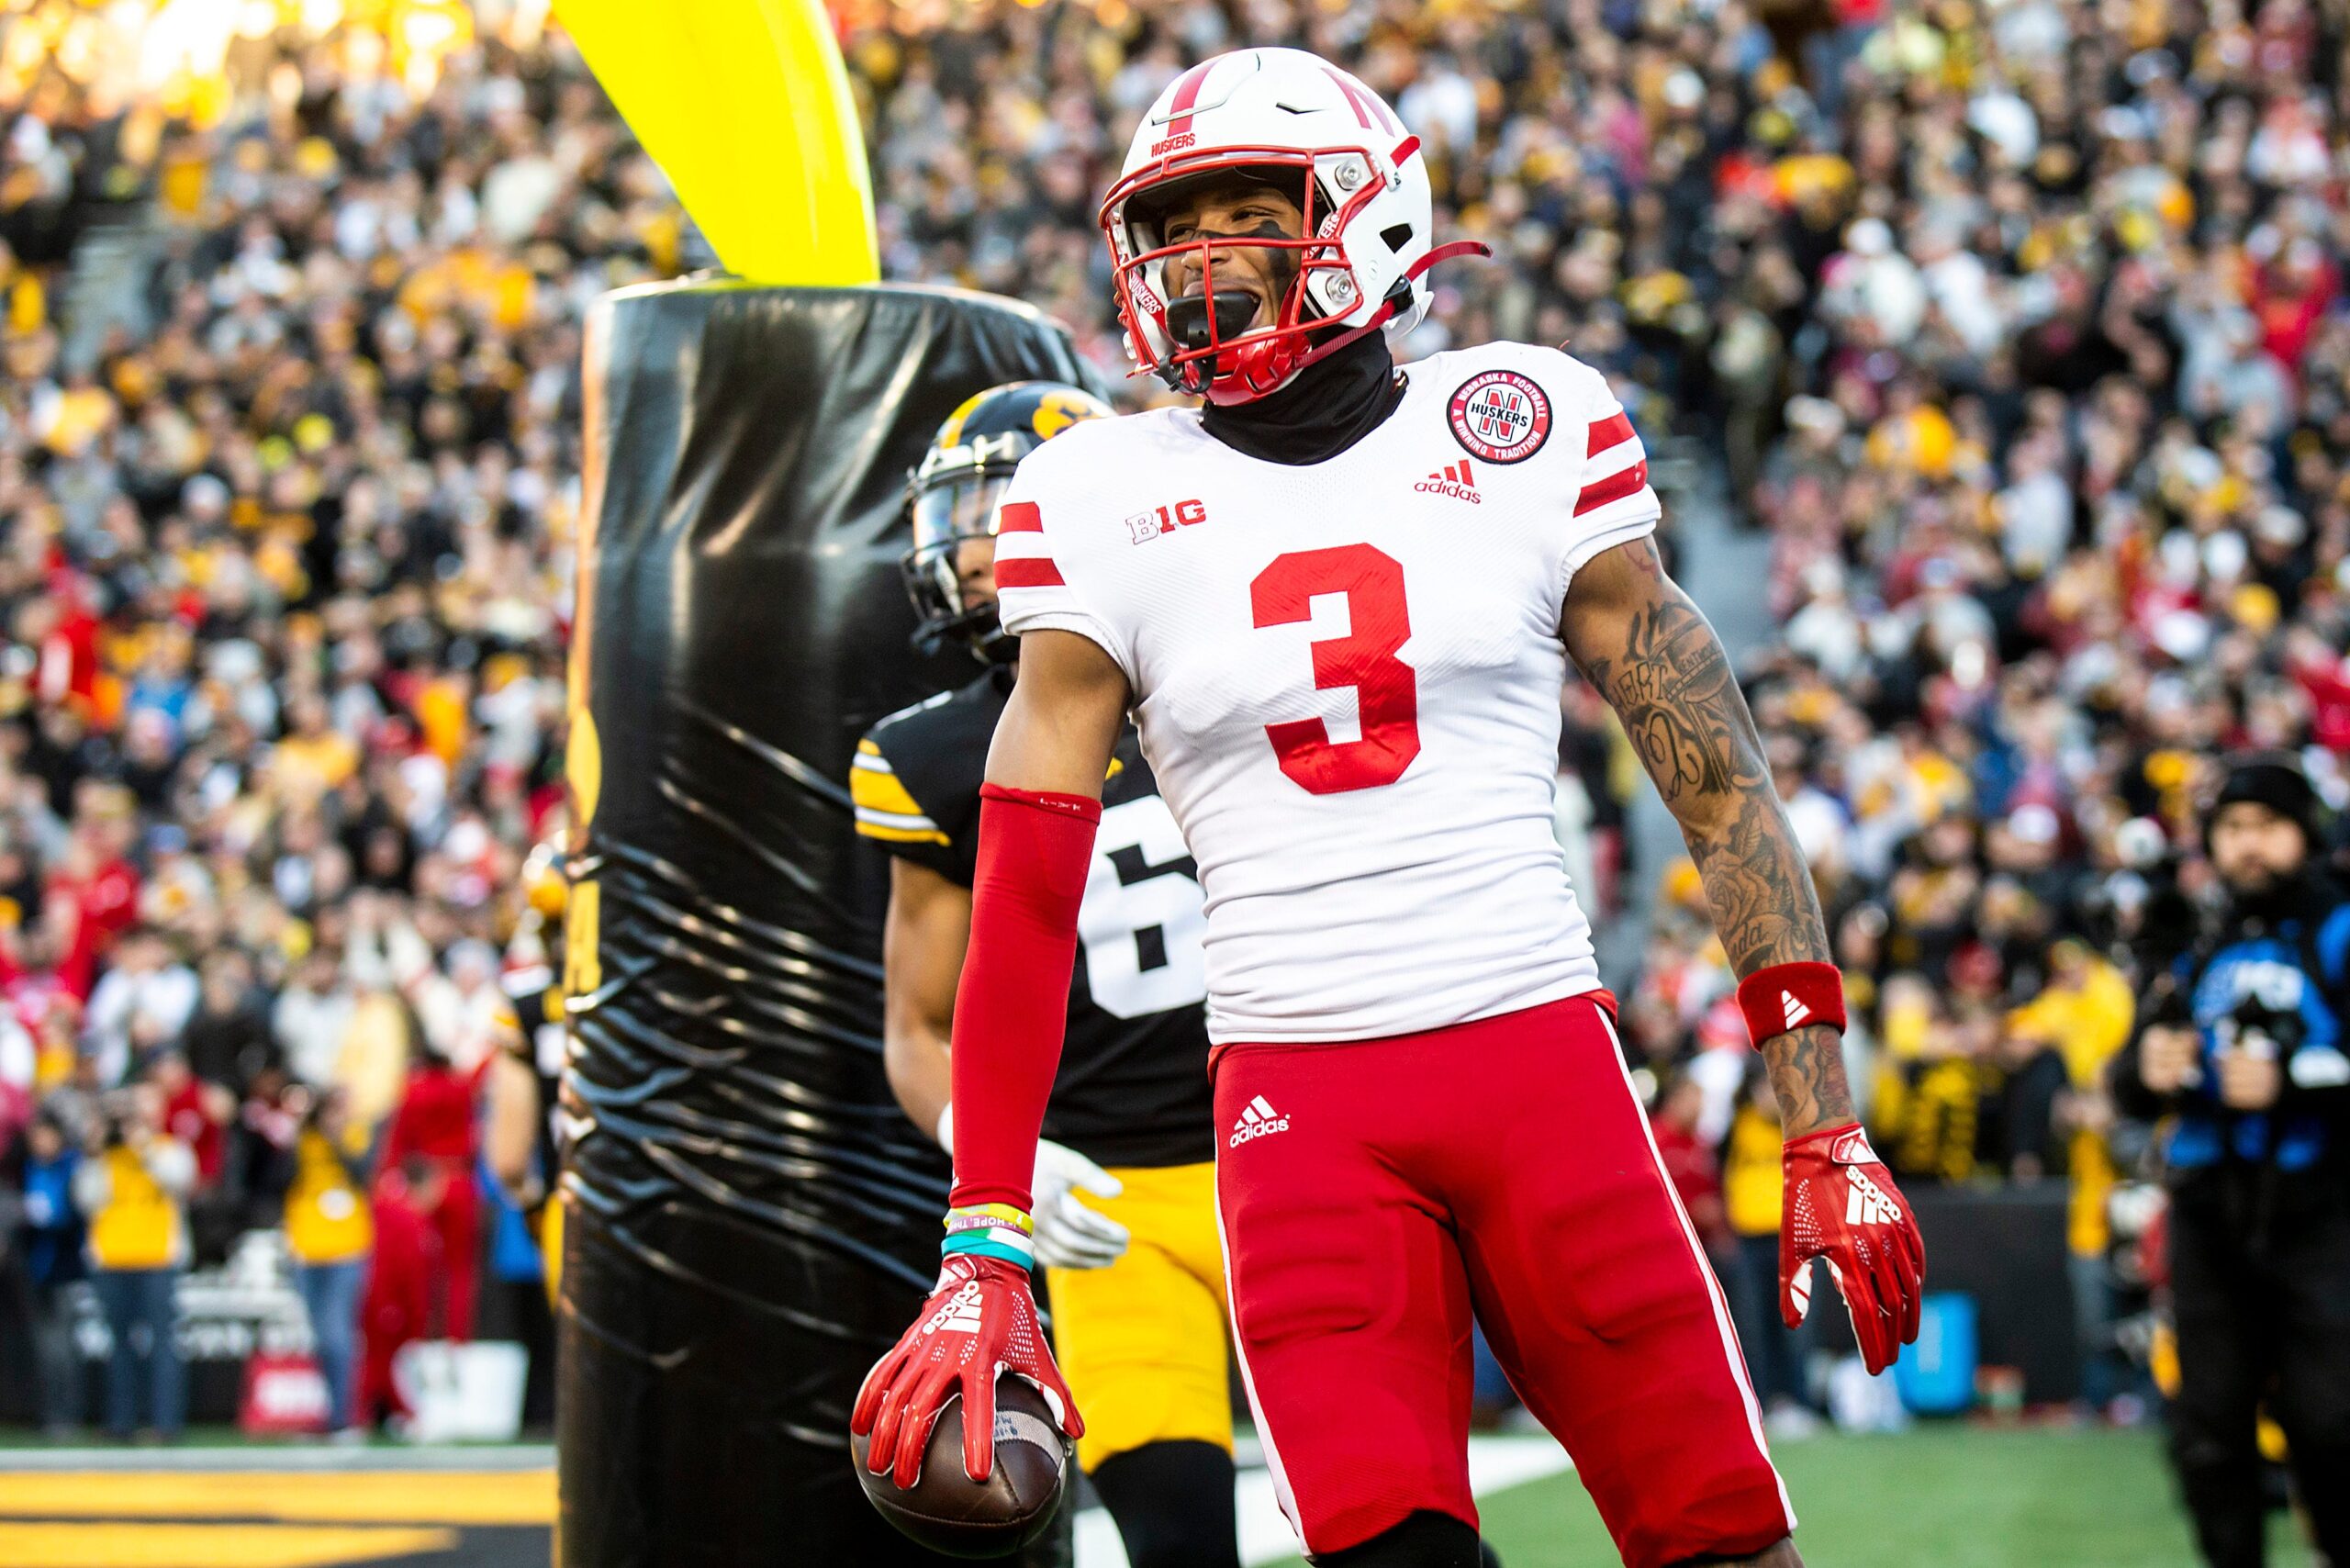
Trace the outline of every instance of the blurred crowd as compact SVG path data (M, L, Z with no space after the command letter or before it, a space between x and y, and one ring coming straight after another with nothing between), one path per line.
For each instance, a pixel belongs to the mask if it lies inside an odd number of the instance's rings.
M2344 308L2345 15L2332 0L1243 0L1173 5L843 0L833 7L868 128L885 273L1020 295L1058 316L1113 380L1125 373L1094 212L1143 107L1191 60L1247 42L1295 43L1348 62L1423 138L1444 236L1484 239L1494 259L1448 265L1405 356L1498 338L1564 344L1610 375L1652 450L1725 453L1734 523L1768 536L1774 640L1750 660L1751 692L1853 986L1852 1063L1886 1152L1911 1179L2070 1178L2076 1253L2098 1256L2116 1160L2099 1073L2130 1030L2138 969L2209 892L2192 824L2213 756L2237 745L2297 747L2336 798L2350 742L2350 315ZM109 91L0 33L0 1360L14 1320L52 1364L61 1300L91 1268L118 1345L109 1423L172 1425L167 1307L134 1287L284 1221L315 1313L348 1319L372 1283L319 1272L395 1234L431 1281L416 1332L462 1332L505 1185L484 1175L478 1106L501 1061L544 1073L550 963L559 962L562 689L583 308L604 289L706 260L666 185L559 33L487 29L421 73L364 28L241 39L201 106ZM1601 843L1589 866L1656 881L1659 916L1626 1016L1695 1190L1776 1156L1766 1102L1689 868L1624 866L1618 827L1636 771L1592 693L1571 689L1562 765ZM74 241L127 213L158 238L128 280L137 322L74 355L63 305ZM1775 1188L1727 1187L1718 1251L1776 1230ZM332 1422L362 1415L347 1340ZM0 30L56 23L61 7L10 4Z
M586 304L611 286L676 271L685 226L664 182L563 39L479 40L426 82L394 74L381 37L362 28L238 40L208 112L174 111L72 69L95 52L53 38L48 61L20 46L62 10L16 7L0 23L0 218L7 296L0 417L0 1389L33 1351L43 1419L70 1427L102 1405L71 1378L86 1274L115 1345L102 1410L110 1429L173 1431L185 1415L172 1294L184 1271L218 1265L251 1230L280 1231L320 1344L330 1428L386 1412L390 1356L405 1339L471 1333L484 1270L532 1273L499 1236L545 1172L498 1182L483 1148L497 1085L519 1070L533 1092L559 1061L560 1031L543 1002L560 959L563 686L570 521L576 497L579 327ZM109 304L125 325L73 352L71 254L118 225L144 244Z

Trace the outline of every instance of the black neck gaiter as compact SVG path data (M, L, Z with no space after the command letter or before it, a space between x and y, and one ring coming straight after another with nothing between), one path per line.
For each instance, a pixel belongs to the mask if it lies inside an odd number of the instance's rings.
M1228 407L1207 403L1202 409L1203 427L1216 440L1251 458L1292 465L1314 464L1339 454L1382 422L1401 399L1403 386L1382 332L1372 331L1305 369L1287 386L1252 402Z

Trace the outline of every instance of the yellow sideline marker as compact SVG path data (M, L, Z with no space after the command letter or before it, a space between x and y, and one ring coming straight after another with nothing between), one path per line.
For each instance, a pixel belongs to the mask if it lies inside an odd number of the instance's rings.
M0 1473L0 1519L241 1519L444 1526L537 1526L551 1523L555 1514L555 1483L551 1470L506 1473L330 1472L19 1472ZM27 1564L0 1540L0 1563L21 1568ZM0 1530L47 1527L0 1524Z
M459 1540L453 1530L413 1528L296 1527L168 1524L49 1524L0 1522L0 1561L14 1568L329 1568L455 1549Z
M848 78L822 0L555 0L554 9L600 83L730 271L756 285L855 286L878 281L878 265L869 181L860 124Z

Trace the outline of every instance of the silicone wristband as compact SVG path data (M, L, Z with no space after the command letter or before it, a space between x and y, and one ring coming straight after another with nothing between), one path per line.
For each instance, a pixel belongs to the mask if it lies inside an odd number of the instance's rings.
M942 1256L957 1255L992 1257L1033 1270L1034 1258L1033 1249L1025 1237L1009 1227L998 1226L976 1228L949 1234L941 1245Z
M969 1208L951 1209L946 1217L946 1228L952 1232L990 1226L1002 1226L1015 1229L1024 1234L1033 1234L1033 1221L1027 1213L1010 1204L990 1204Z

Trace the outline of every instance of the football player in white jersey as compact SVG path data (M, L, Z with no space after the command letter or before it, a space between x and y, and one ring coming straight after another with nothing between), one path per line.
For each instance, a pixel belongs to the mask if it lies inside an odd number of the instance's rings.
M1215 1140L1206 1060L1203 901L1187 851L1128 725L1110 763L1082 915L1061 1061L1038 1148L1033 1197L1035 1258L1046 1266L1056 1358L1091 1417L1077 1459L1117 1524L1131 1568L1238 1568L1224 1271L1212 1162ZM860 743L850 780L858 830L892 857L884 931L885 1067L901 1106L951 1152L949 1032L968 936L985 761L996 722L1013 688L1018 644L997 623L991 577L997 502L1024 454L1111 409L1075 386L1026 380L977 393L951 413L912 477L908 509L915 543L901 563L922 623L916 642L934 650L960 643L987 667L974 681L881 720Z
M1600 375L1559 351L1497 343L1394 367L1386 347L1426 311L1432 204L1416 138L1356 78L1304 52L1262 48L1194 65L1153 104L1102 209L1125 330L1140 364L1206 401L1072 429L1024 462L1002 508L995 574L1003 626L1022 638L1022 670L990 750L968 955L954 1018L955 1187L938 1297L867 1379L852 1417L875 1466L912 1482L938 1410L961 1396L967 1473L987 1473L995 1375L1027 1376L1082 1430L1034 1321L1028 1180L1054 1065L1105 761L1129 710L1204 888L1218 1193L1238 1352L1277 1493L1310 1558L1346 1568L1467 1568L1478 1555L1465 1454L1473 1316L1531 1409L1569 1449L1628 1565L1800 1562L1723 1297L1654 1151L1550 823L1561 688L1570 656L1617 709L1694 854L1786 1123L1782 1311L1799 1317L1824 1260L1873 1371L1915 1337L1924 1257L1912 1215L1855 1119L1839 1057L1843 995L1813 889L1729 661L1703 616L1663 573L1651 537L1659 512L1638 436Z

